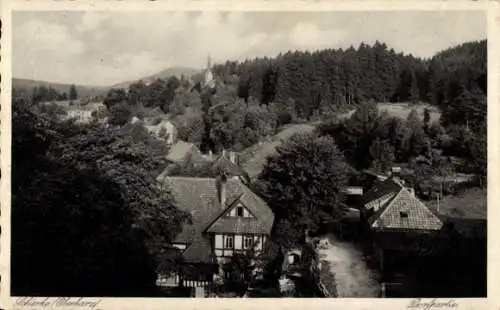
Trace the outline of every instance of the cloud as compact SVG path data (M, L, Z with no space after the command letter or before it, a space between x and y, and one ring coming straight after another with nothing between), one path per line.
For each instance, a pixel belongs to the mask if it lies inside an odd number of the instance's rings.
M65 73L76 65L73 62L83 53L86 47L84 43L71 35L69 28L65 25L41 21L36 19L27 21L17 28L13 37L13 59L12 63L15 76L24 76L32 78L52 78L60 72L65 79Z
M81 20L81 23L76 26L77 31L81 32L92 31L97 30L101 24L102 21L106 20L106 15L102 13L98 12L94 12L90 11L92 12L85 12Z
M319 25L312 22L308 22L304 23L300 23L295 26L290 33L290 40L292 44L296 47L300 49L316 49L321 48L328 47L328 45L337 44L346 37L346 32L338 30L326 29L321 29Z
M275 55L293 49L306 50L346 47L364 42L372 43L377 39L400 51L426 57L444 48L470 40L484 39L486 31L484 15L458 11L445 13L429 12L232 12L207 11L203 12L107 12L66 12L62 11L46 12L14 12L13 45L13 76L58 82L79 83L97 85L109 85L155 73L170 66L204 67L208 53L217 62Z
M27 53L44 52L53 52L63 48L61 55L62 54L74 55L82 52L84 48L84 44L81 42L72 38L66 26L52 23L46 23L36 20L30 20L19 29L21 35L16 37L17 41L15 43L19 44L22 46L21 50Z

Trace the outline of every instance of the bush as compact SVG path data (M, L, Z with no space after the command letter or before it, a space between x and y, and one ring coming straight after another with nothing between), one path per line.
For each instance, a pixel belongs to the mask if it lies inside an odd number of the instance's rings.
M132 110L131 108L128 104L123 102L124 103L119 103L114 105L110 107L110 116L108 120L108 124L122 126L129 122L131 120L132 116Z

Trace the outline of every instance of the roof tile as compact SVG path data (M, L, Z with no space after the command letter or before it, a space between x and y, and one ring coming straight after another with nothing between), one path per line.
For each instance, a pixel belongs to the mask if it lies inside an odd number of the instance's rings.
M443 224L440 218L397 180L391 178L375 185L367 194L364 198L364 209L374 209L375 213L370 217L369 222L373 229L382 230L420 230L427 231L438 230L442 228Z

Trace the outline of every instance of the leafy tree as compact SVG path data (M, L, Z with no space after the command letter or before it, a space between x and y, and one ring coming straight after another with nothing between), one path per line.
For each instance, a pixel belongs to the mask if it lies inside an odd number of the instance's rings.
M301 242L295 238L304 235L306 229L315 230L322 224L337 221L343 213L343 207L341 189L346 183L346 173L348 169L342 154L338 149L333 139L327 136L319 137L312 134L295 134L281 146L277 148L277 154L268 158L267 163L258 179L264 196L274 212L277 224L286 222L293 223L293 226L288 226L282 237L292 242ZM290 239L294 235L294 240Z
M487 167L488 163L487 156L487 145L486 124L484 121L480 128L479 132L475 138L472 142L470 148L470 156L472 160L471 166L477 177L481 187L486 186L487 182Z
M393 148L396 161L403 161L407 159L406 154L404 150L405 142L405 138L409 131L409 129L405 120L398 117L391 117L384 123L384 137L389 140Z
M133 83L129 85L127 97L128 97L128 101L129 105L134 106L139 104L139 103L143 104L146 95L147 87L145 83L141 81L136 82L138 83Z
M252 279L252 271L254 270L254 266L253 262L255 255L253 254L238 254L233 255L228 262L223 265L223 269L225 273L226 277L224 284L227 290L234 291L238 297L242 297L245 294Z
M189 216L176 208L174 200L170 195L167 188L160 188L154 178L164 169L166 164L165 155L167 151L165 144L148 133L141 125L131 124L124 127L114 127L104 128L98 125L82 128L70 134L62 141L51 149L51 154L69 165L73 165L83 168L92 167L100 171L114 182L119 185L127 207L131 210L134 221L134 230L141 235L150 253L155 258L156 266L162 266L162 272L167 273L174 269L176 259L171 249L171 241L180 230L182 224Z
M277 121L277 126L283 126L288 124L294 121L295 115L295 108L293 100L292 100L287 103L273 102L268 105L269 111L270 111L276 115Z
M107 108L109 111L115 105L120 103L124 103L128 101L127 93L126 93L125 89L119 88L121 89L111 89L107 94L103 101L103 103Z
M95 157L92 164L82 165L67 159L80 151L72 149L65 137L80 131L72 125L56 123L47 118L31 113L25 104L18 102L13 107L13 120L12 229L12 242L11 291L13 295L45 296L153 296L158 293L155 286L156 270L154 257L150 255L146 240L137 225L141 223L131 208L130 198L126 196L121 185L110 176L108 171L98 169ZM64 153L54 154L50 149L62 147L64 143L68 143ZM85 130L81 134L87 149L91 135L83 138ZM116 162L114 167L123 168L121 163Z
M110 115L108 119L108 123L112 125L115 125L122 126L129 122L132 118L132 109L127 103L123 102L122 103L114 104L110 109Z
M428 138L425 133L423 124L416 110L412 110L408 116L407 121L408 132L405 138L405 150L408 157L415 157L419 155L424 151L426 146L428 142Z
M167 79L164 90L161 93L161 97L160 102L162 102L161 106L160 106L164 112L168 112L169 111L168 107L171 102L173 101L176 94L176 91L180 85L180 80L175 76L171 76L171 77Z
M395 160L394 147L390 144L388 140L382 140L378 137L372 144L370 148L370 154L373 159L372 165L372 169L376 171L383 172L387 171L392 165Z
M44 104L39 104L36 106L39 113L43 114L52 119L56 120L62 116L67 115L67 111L61 106L56 104L57 103L46 103Z
M69 100L76 100L78 97L77 91L75 86L74 84L70 86L69 93Z
M343 150L347 159L356 167L362 169L370 167L373 159L370 152L370 148L373 142L381 133L386 122L386 118L380 114L378 109L375 103L369 102L358 107L351 117L346 120L336 124L332 124L322 127L321 131L335 138L341 150Z

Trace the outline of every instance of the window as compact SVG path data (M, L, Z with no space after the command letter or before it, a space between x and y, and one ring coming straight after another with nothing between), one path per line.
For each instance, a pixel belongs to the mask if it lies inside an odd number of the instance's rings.
M403 218L408 218L408 213L403 211L400 212L400 217Z
M225 244L225 248L233 248L234 244L234 237L232 236L226 236Z
M244 240L244 248L247 249L251 248L253 245L253 237L245 237Z
M238 217L243 217L244 212L244 208L240 206L238 206L236 210L236 213Z

